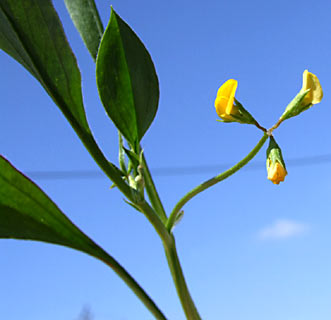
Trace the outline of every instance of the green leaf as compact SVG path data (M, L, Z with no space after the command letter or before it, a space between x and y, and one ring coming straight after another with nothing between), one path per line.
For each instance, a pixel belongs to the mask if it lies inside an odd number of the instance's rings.
M166 320L166 318L147 294L122 266L112 257L96 244L75 226L46 195L42 190L26 177L12 166L7 160L0 156L0 238L6 238L34 240L66 246L70 248L76 249L95 257L107 264L129 287L152 313L156 319Z
M0 0L0 47L25 67L38 80L62 111L72 125L77 128L79 126L84 132L89 132L89 127L87 122L83 105L81 89L81 77L76 60L67 41L60 21L54 9L50 0Z
M96 71L99 94L106 111L121 133L132 146L135 148L151 124L157 111L159 95L159 90L158 81L154 66L150 56L143 44L137 36L127 24L112 9L110 20L100 44L97 60Z
M80 34L86 46L94 60L96 59L101 38L104 32L102 23L97 9L94 0L64 0L65 3L72 20Z
M67 41L60 21L54 9L50 0L0 0L0 47L25 67L32 75L36 77L64 114L94 159L102 169L127 197L131 195L130 189L122 179L120 172L113 164L108 162L96 143L90 130L86 118L82 99L81 86L81 77L76 60Z
M102 249L98 246L78 229L60 210L45 194L42 190L26 177L18 171L5 159L1 155L0 160L0 238L10 238L36 240L65 246L82 251L96 257L102 257L105 255Z

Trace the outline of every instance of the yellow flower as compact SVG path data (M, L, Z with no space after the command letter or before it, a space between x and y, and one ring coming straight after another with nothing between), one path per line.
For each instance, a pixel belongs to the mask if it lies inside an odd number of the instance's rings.
M215 105L216 111L222 122L237 122L245 124L257 124L256 120L252 116L235 98L235 93L238 85L237 81L233 79L229 79L220 87L217 93L217 96L215 100Z
M267 165L268 179L272 181L274 184L278 184L283 181L284 181L285 177L287 174L287 172L283 165L279 162L278 161L274 162L272 162L269 158L267 161Z
M277 123L273 127L273 129L277 128L283 121L298 115L303 112L307 110L315 104L320 103L323 97L323 91L321 86L319 80L316 75L313 74L306 69L303 73L303 84L301 89L299 92L286 108L284 112Z
M316 75L315 75L307 70L305 70L303 74L303 85L301 91L302 92L307 90L310 89L310 90L304 98L302 104L304 106L312 104L316 104L322 101L323 95L322 87L321 86L319 80Z
M229 79L219 88L215 102L215 106L217 114L221 118L225 121L235 121L232 116L238 114L238 107L234 105L235 93L238 85L237 81L233 79Z

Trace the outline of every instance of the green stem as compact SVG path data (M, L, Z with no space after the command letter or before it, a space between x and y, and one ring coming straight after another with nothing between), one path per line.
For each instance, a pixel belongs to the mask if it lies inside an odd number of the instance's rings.
M79 124L71 117L71 123L81 140L96 162L105 173L116 185L123 194L141 210L153 226L163 242L169 266L176 288L179 297L185 313L188 320L201 320L188 290L179 260L176 249L174 238L168 231L164 223L155 211L145 200L137 201L139 195L134 193L136 191L129 187L122 178L121 174L117 167L112 164L107 160L90 133L82 130ZM113 269L130 288L134 291L137 296L156 317L158 319L166 319L153 302L129 274L113 259L110 264L109 258L104 257L102 260ZM149 180L151 200L158 209L158 213L164 212L163 207L159 198L152 179ZM147 177L150 173L146 169Z
M171 242L171 236L164 224L154 210L146 201L142 201L142 202L135 203L136 205L149 221L151 223L165 245Z
M89 132L83 131L77 122L70 118L73 127L83 143L96 162L109 178L115 183L118 188L127 198L138 206L152 224L164 243L168 243L171 237L164 224L145 200L137 203L136 199L138 198L135 193L136 191L128 186L122 178L118 168L108 161L98 146L93 137ZM158 320L166 320L165 316L161 312L153 301L140 286L121 265L104 251L105 252L97 257L111 267L136 295Z
M171 241L166 244L164 242L164 247L168 263L171 273L176 289L178 295L185 314L188 320L201 320L201 319L190 294L187 286L177 253L174 237L171 234Z
M169 217L166 226L169 231L170 232L174 225L178 213L187 202L191 199L198 194L214 185L219 182L227 178L236 172L249 162L258 152L264 144L268 138L268 134L265 132L262 138L246 157L244 158L234 166L226 171L206 181L193 189L189 192L182 198L179 201L174 208Z
M137 202L133 194L133 190L127 186L127 185L118 174L116 170L117 168L108 162L96 144L93 138L93 140L87 139L82 139L95 160L108 176L113 181L126 197L136 204L139 209L143 212L161 238L166 254L168 263L177 292L186 316L188 320L199 320L201 319L190 295L178 257L174 238L168 231L164 223L151 206L144 200ZM129 286L152 313L159 319L165 319L153 302L144 292L136 282L125 274L119 274L120 276ZM159 198L153 182L150 175L149 186L150 186L151 202L153 201L155 206L159 208L159 214L164 211L163 207ZM145 160L144 161L146 165L145 168L147 168L147 164ZM146 170L148 173L147 177L150 174L148 170Z
M146 189L148 196L152 205L152 206L164 224L166 223L167 219L166 213L161 201L161 200L157 191L154 183L144 155L143 153L143 166L144 172L143 170Z
M176 289L179 298L185 314L188 320L201 320L197 310L189 292L179 260L173 235L170 234L163 223L157 215L156 217L155 211L145 201L141 203L137 203L138 208L141 210L154 227L160 237L162 241L171 273Z

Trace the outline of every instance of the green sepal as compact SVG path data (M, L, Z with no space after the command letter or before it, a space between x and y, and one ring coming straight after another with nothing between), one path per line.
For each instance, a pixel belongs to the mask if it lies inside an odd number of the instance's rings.
M270 136L269 143L269 145L266 152L267 160L271 161L271 163L274 163L279 162L286 170L286 166L283 158L281 149L275 140L273 136Z
M226 123L238 122L244 124L254 124L254 126L257 122L254 118L243 106L238 100L234 99L235 107L239 108L235 111L239 113L227 115L227 117L232 118L231 120L226 120L220 119L222 120L216 120L218 121Z
M238 117L238 119L241 123L252 124L256 124L256 120L254 118L243 106L238 100L234 99L235 103L235 104L238 108L240 113L240 116L234 115L233 116L236 120Z
M309 89L305 91L300 91L290 103L289 103L284 112L280 118L279 122L281 122L295 116L308 109L312 106L312 104L304 105L302 105L302 102L307 94L309 93L310 89Z

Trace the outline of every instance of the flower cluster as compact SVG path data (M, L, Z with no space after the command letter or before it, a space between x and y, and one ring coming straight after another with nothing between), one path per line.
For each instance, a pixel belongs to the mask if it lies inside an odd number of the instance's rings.
M268 130L260 126L256 120L252 116L235 98L238 82L232 78L228 80L219 88L215 102L216 111L222 122L237 122L247 124L253 124L267 133L270 137L270 141L267 153L267 167L268 179L272 181L274 184L278 184L285 179L287 172L280 147L276 142L272 134L273 130L277 128L283 121L295 116L308 109L315 104L320 103L323 97L323 91L317 76L307 70L303 71L303 82L301 90L289 104L276 124Z

